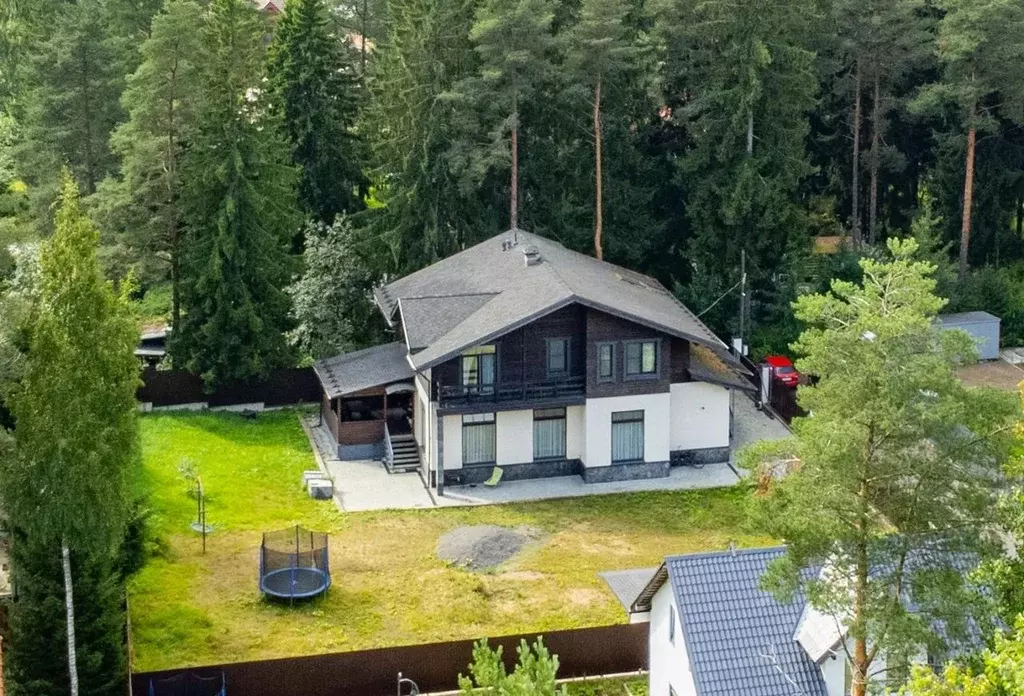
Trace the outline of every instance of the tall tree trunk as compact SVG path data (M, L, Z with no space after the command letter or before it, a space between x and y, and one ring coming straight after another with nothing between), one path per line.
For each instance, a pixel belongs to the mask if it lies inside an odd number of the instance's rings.
M171 270L172 296L172 328L178 329L180 324L180 235L176 205L178 200L176 166L177 153L175 100L172 98L167 100L167 114L168 124L166 148L166 174L165 178L167 202L170 209L167 219L167 231ZM171 74L171 83L176 84L178 64L176 55Z
M513 105L511 140L511 181L510 204L510 229L514 230L518 230L518 111L517 104Z
M969 267L968 255L971 237L971 222L975 166L976 134L976 128L972 125L969 129L968 134L966 160L966 172L964 190L962 222L958 272L961 280L965 278Z
M75 641L75 627L73 593L73 584L71 570L70 553L65 539L62 543L62 561L65 596L65 601L67 625L68 664L70 679L70 696L78 696L79 690L77 664L77 657Z
M748 108L747 136L746 147L746 152L748 156L753 155L754 135L754 117L752 108Z
M858 498L859 510L857 525L860 537L857 542L853 595L852 622L855 625L863 620L867 610L869 571L869 558L867 546L868 522L868 483L862 479ZM851 696L866 696L869 670L871 660L868 651L867 641L861 629L854 637L854 645L851 669L852 675Z
M881 123L880 92L880 78L876 68L874 79L874 88L872 112L871 175L869 213L869 244L874 245L877 239L877 213L878 201L879 151Z
M853 134L852 169L852 176L851 195L852 199L851 214L852 241L855 248L860 248L862 241L861 235L859 202L860 146L861 96L861 70L859 59L855 68L855 89L852 124Z
M360 86L365 86L366 62L366 44L367 38L366 34L368 19L368 0L363 0L362 7L362 15L360 25L361 36L360 41Z
M598 260L603 260L602 234L603 228L603 198L602 153L601 100L601 82L599 79L595 86L593 120L595 147L595 222L594 243L595 255Z

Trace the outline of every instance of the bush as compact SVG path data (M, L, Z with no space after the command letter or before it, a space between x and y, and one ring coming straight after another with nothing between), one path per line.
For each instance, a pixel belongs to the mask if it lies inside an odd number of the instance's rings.
M964 280L956 283L945 312L985 311L1001 318L1001 346L1024 346L1024 261L1009 266L1001 268L985 267L973 270Z

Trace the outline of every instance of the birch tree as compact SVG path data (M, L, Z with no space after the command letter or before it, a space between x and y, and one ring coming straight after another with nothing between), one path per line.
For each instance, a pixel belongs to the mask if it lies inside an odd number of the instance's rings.
M15 421L15 451L0 470L3 503L11 523L38 546L60 548L63 574L70 694L77 696L79 690L75 630L75 609L72 560L73 554L109 554L122 540L127 508L127 467L137 454L136 395L138 368L133 352L138 336L129 299L130 283L124 283L119 293L102 275L96 254L99 234L81 210L77 184L66 170L63 174L54 236L43 245L40 264L40 297L28 321L28 347L21 376L8 398Z

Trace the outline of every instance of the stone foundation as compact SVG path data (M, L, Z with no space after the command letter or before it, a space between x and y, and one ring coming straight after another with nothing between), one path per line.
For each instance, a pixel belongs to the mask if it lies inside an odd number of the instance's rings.
M663 478L669 476L670 464L667 460L660 462L645 462L614 464L610 466L598 467L584 467L580 473L585 483L598 483L644 479Z
M722 463L728 462L730 458L730 447L713 448L675 451L671 453L671 462L672 466L702 466L707 464Z
M567 476L579 474L582 467L581 462L576 459L563 459L559 460L546 460L517 464L501 465L503 472L502 481L509 481ZM461 469L449 470L444 471L444 485L460 485L481 484L489 479L494 469L494 464L483 466L466 466Z

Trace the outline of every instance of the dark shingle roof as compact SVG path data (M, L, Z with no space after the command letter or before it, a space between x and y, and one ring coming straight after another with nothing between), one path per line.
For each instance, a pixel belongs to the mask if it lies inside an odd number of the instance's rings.
M698 696L792 696L799 693L808 696L827 696L827 690L819 668L793 638L806 602L799 593L790 603L782 603L758 587L761 576L771 562L785 554L785 547L775 547L667 557L665 567L676 602Z
M315 362L314 369L328 397L332 399L369 388L406 380L412 380L415 373L405 357L407 353L405 344L401 342L394 342Z
M427 347L439 339L493 298L495 294L478 294L476 295L459 295L435 297L407 297L399 300L400 310L407 345L410 351L417 351Z
M386 316L393 317L400 307L403 316L410 311L414 317L409 349L423 348L410 358L418 369L425 369L446 360L467 347L482 343L570 304L579 303L706 346L727 356L727 348L703 323L656 280L570 250L554 241L518 230L518 247L505 249L513 233L503 233L376 290L375 296ZM527 266L522 250L530 246L537 248L541 262ZM459 297L449 309L443 300L428 308L425 298L446 298ZM426 318L428 309L442 312L442 319ZM441 325L425 328L436 321ZM490 296L485 302L479 296Z

